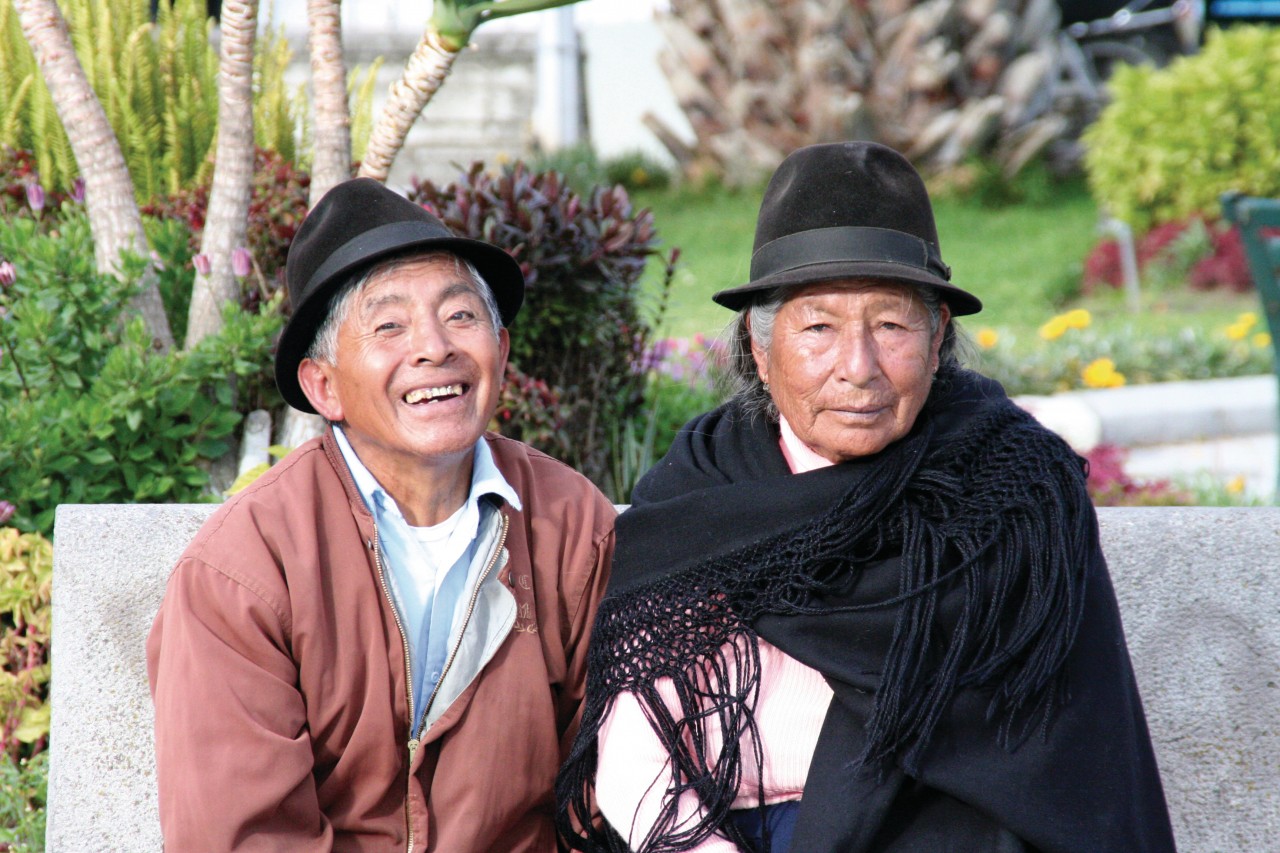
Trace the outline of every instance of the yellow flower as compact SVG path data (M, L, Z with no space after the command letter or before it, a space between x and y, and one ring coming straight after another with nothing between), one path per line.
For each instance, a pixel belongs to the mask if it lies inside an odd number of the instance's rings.
M1091 313L1085 309L1074 309L1061 316L1063 322L1068 328L1083 329L1090 325L1091 321Z
M1092 388L1107 388L1120 387L1125 384L1125 377L1115 369L1114 362L1108 358L1099 358L1092 362L1083 369L1081 376L1085 386Z
M1259 348L1265 348L1272 345L1272 340L1271 335L1265 332L1260 332L1253 335L1252 340L1253 345Z
M1245 480L1244 476L1240 475L1233 478L1225 484L1225 489L1230 494L1237 495L1243 492L1245 485Z
M1252 328L1258 321L1258 315L1254 312L1244 312L1239 314L1236 322L1248 328Z
M1062 316L1055 316L1040 327L1039 332L1040 337L1045 340L1054 340L1062 336L1068 328Z
M1236 341L1242 341L1249 333L1250 329L1250 325L1238 320L1237 322L1230 325L1225 329L1225 333L1229 340Z
M993 348L997 345L999 338L998 333L994 330L988 327L984 327L977 332L976 340L980 348L985 350Z

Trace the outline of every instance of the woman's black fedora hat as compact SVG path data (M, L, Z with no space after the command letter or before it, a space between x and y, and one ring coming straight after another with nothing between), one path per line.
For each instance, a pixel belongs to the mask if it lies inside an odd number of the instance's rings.
M749 283L714 293L715 303L739 311L774 288L850 278L868 278L935 287L954 315L976 314L983 306L977 297L950 283L950 268L942 261L932 209L923 181L909 162L900 153L877 143L858 141L807 146L790 154L777 169L765 190L757 223Z
M297 369L327 316L334 293L345 281L377 261L410 251L448 251L472 263L493 291L503 325L512 323L523 301L525 281L519 265L504 249L481 241L459 237L430 212L372 179L360 177L337 185L309 212L291 243L286 264L286 278L292 314L281 336L275 359L275 381L286 402L304 412L315 413L297 381Z

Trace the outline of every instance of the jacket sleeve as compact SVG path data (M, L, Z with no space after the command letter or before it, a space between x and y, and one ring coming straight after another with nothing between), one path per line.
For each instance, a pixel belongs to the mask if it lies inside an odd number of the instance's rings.
M590 633L609 578L614 548L614 535L611 523L609 529L596 537L591 549L591 565L581 575L582 579L579 589L569 589L565 600L566 620L564 635L566 664L565 676L558 699L557 716L560 723L560 753L562 763L568 754L579 727L585 693ZM606 511L613 513L612 505Z
M287 609L232 573L186 557L171 574L164 601L147 642L148 673L155 707L155 736L161 824L167 849L215 851L331 851L332 829L320 809L312 773L313 761L303 699L297 687L298 673L290 655Z

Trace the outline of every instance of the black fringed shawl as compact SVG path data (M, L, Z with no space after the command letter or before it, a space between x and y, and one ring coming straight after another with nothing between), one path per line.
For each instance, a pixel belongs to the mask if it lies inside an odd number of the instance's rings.
M1008 401L999 385L969 372L944 373L910 434L875 456L800 475L789 474L774 427L724 406L687 424L670 452L637 486L632 508L619 518L612 580L594 629L582 728L558 782L560 828L575 850L627 850L593 810L597 733L617 694L632 691L671 758L674 779L665 808L643 851L688 850L718 830L739 842L725 818L738 789L743 748L759 753L752 714L759 681L758 636L822 672L835 692L808 776L792 853L883 851L1173 851L1172 834L1079 459L1062 441ZM696 792L708 816L696 826L675 826L676 799L685 790ZM673 679L682 713L673 715L655 688L662 677ZM723 749L710 755L705 733L711 719L725 732Z

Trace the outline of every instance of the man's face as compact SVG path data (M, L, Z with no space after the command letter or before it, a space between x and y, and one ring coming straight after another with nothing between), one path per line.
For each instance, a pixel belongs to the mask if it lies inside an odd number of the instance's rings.
M510 342L506 328L494 333L492 320L477 286L451 256L434 256L400 264L371 278L338 329L335 364L305 359L299 367L299 382L319 414L340 424L362 462L385 487L423 467L469 463L471 450L495 412Z

